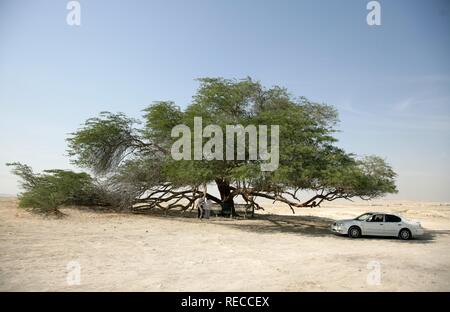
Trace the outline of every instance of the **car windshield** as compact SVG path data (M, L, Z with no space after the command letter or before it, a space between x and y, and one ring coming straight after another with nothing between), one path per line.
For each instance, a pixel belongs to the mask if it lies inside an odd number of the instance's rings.
M368 218L372 216L372 214L370 213L366 213L359 216L360 217L355 218L355 220L364 221L368 219Z

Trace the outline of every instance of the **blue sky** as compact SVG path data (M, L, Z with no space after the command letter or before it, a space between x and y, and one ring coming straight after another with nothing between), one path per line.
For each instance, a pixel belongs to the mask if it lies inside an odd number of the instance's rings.
M450 2L445 0L418 1L410 0L381 1L381 26L367 26L367 0L306 0L302 1L248 0L131 1L81 0L81 27L66 24L66 0L0 0L0 193L12 194L18 191L16 180L4 163L19 160L39 170L47 168L72 168L65 154L67 134L75 130L86 119L102 111L123 112L136 117L141 116L144 107L156 100L172 100L182 107L188 105L198 85L194 78L220 76L228 78L252 77L267 86L277 85L286 86L293 94L337 106L340 114L339 145L359 155L376 154L385 157L398 173L399 193L392 198L431 201L450 201Z

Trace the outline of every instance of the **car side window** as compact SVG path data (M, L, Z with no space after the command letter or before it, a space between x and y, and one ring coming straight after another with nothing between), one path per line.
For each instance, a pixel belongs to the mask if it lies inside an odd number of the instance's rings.
M401 218L398 217L394 215L387 215L385 216L386 218L386 222L401 222Z
M371 218L370 222L383 222L384 220L384 216L381 214L377 214L379 215L373 215Z

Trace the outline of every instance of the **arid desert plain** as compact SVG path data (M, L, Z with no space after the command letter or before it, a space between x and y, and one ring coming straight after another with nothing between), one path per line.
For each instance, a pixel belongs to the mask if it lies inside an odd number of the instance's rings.
M450 291L450 204L382 200L366 202L346 202L331 203L318 208L297 209L295 216L286 206L266 204L266 210L258 213L254 219L233 220L228 218L212 217L208 220L198 220L193 213L182 216L176 214L167 216L104 212L66 208L60 209L66 216L60 219L35 215L17 207L17 198L0 196L0 291ZM331 234L329 228L333 220L351 218L368 211L380 211L397 213L409 219L420 220L426 232L423 238L407 241L391 238L368 238L352 239ZM78 279L72 280L73 263L77 264Z

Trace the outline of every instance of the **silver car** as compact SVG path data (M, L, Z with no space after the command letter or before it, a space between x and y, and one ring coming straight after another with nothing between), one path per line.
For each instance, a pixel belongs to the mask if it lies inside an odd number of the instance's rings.
M344 220L338 220L331 225L331 231L336 234L342 234L350 236L352 238L357 238L364 235L379 236L389 236L398 237L404 240L423 235L424 231L420 223L421 222L407 220L397 215L380 212L370 212L361 215L354 219Z

